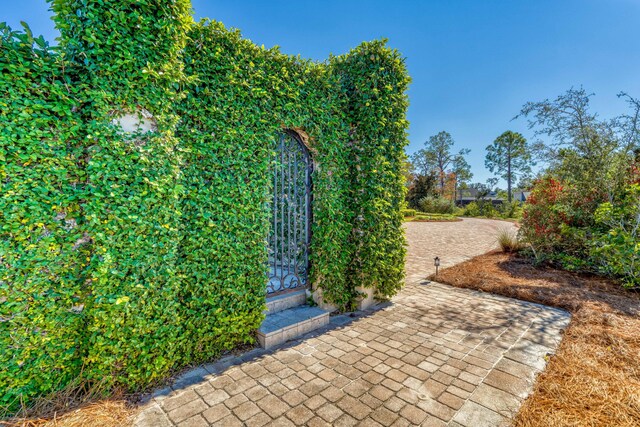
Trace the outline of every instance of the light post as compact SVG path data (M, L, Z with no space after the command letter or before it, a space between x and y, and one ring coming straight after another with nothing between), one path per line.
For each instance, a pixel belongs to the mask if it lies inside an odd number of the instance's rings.
M435 257L434 260L434 266L436 267L436 271L435 275L436 279L438 275L438 269L440 265L440 259L439 257Z

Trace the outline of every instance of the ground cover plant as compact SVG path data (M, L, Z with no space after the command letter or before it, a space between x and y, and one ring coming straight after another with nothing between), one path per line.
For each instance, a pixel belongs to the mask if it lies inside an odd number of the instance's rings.
M556 354L551 357L544 372L538 375L533 392L524 402L514 421L515 427L556 426L640 426L640 303L640 293L621 289L618 284L601 276L573 273L549 267L534 266L530 259L518 255L493 252L443 270L438 274L438 281L459 287L475 289L565 309L573 315Z

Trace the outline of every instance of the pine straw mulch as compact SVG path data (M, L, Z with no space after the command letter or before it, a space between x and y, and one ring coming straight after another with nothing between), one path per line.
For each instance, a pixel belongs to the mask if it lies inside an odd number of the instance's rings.
M538 376L533 392L524 402L514 421L516 427L551 426L640 426L640 292L625 291L618 285L602 277L576 274L547 267L535 267L527 260L514 255L492 252L443 270L438 276L437 281L459 287L475 289L564 309L573 315L556 354L550 360L545 370Z
M131 396L127 396L120 392L115 392L107 399L99 397L103 394L99 389L88 389L80 385L69 387L49 397L39 399L34 406L25 409L15 417L0 421L0 426L19 427L96 427L127 426L131 425L135 411L135 405Z
M0 418L0 427L126 427L131 426L138 411L138 403L143 395L142 393L129 394L122 390L105 390L99 385L91 385L81 381L71 383L65 388L48 396L44 396L37 399L34 405L24 408L17 414L9 418Z
M140 409L139 404L144 395L156 388L170 385L181 375L200 365L195 364L177 370L171 375L142 391L137 393L128 393L123 390L106 390L100 385L91 385L80 380L70 384L64 389L48 396L38 398L33 406L26 407L16 415L9 418L0 418L0 427L127 427L132 425ZM252 344L241 344L223 354L206 362L209 363L228 356L240 356L257 347L257 342Z

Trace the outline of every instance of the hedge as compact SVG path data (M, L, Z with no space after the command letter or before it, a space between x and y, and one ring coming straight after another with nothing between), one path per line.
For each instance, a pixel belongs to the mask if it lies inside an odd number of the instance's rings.
M284 129L296 130L308 145L314 162L312 243L310 280L317 297L343 311L354 307L361 287L373 287L380 298L390 298L403 284L404 241L401 210L404 194L401 169L406 141L407 75L401 55L380 41L365 43L347 54L318 64L257 46L215 21L192 22L190 1L85 2L78 0L53 0L52 7L61 37L55 49L27 31L14 31L3 25L0 64L0 136L1 184L0 209L0 354L4 368L0 374L0 411L10 411L79 380L138 390L158 382L176 369L212 358L242 342L251 342L264 316L271 171L276 139ZM126 116L143 116L151 126L131 133L120 119Z
M406 208L401 210L402 215L406 218L415 216L417 214L417 210L413 209Z

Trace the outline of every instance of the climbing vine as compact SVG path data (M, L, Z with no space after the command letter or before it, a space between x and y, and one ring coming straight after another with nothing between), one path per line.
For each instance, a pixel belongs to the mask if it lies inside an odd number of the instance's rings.
M73 84L64 72L65 62L42 38L34 38L27 26L23 32L14 31L0 23L0 332L0 408L10 406L15 409L20 401L53 391L73 379L81 369L83 348L77 344L84 341L82 306L89 276L88 268L91 252L85 241L80 201L86 197L82 183L86 175L83 167L82 122L77 111L79 104Z
M252 342L264 315L271 168L277 135L284 129L297 130L311 151L314 164L313 214L310 280L319 299L342 310L354 308L361 287L374 288L379 298L392 297L402 285L404 252L400 207L404 198L401 169L406 141L407 75L401 56L382 42L365 43L347 54L318 64L257 46L215 21L192 22L189 0L88 3L80 0L52 0L61 39L55 50L26 30L14 31L2 24L0 66L0 293L0 356L7 366L0 374L0 411L11 411L37 397L61 389L75 379L139 390L165 377L173 370L214 357L242 342ZM136 129L129 129L127 120L136 122Z
M401 172L405 158L404 149L407 139L406 130L408 126L406 115L408 100L405 93L410 81L403 60L398 51L389 49L383 40L362 44L343 57L333 58L332 65L341 80L340 88L347 103L346 118L351 127L348 143L351 153L350 160L351 190L348 198L350 210L354 215L351 239L354 245L354 252L347 276L350 289L372 287L379 298L386 298L395 295L402 285L404 277L405 240L402 230L403 216L401 212L406 190Z

